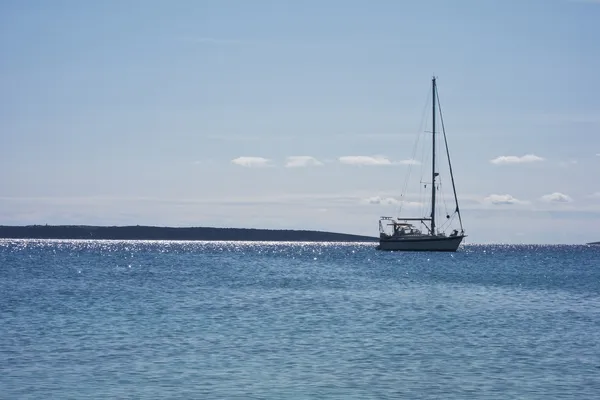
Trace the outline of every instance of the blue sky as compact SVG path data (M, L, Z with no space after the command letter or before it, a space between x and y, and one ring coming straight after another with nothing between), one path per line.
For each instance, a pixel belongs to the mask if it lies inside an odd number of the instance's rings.
M600 23L600 1L539 0L373 1L157 1L5 1L0 3L0 224L146 224L168 226L216 226L312 229L376 235L378 216L394 214L409 165L398 161L409 160L427 102L431 75L436 74L466 231L471 243L579 243L600 239Z

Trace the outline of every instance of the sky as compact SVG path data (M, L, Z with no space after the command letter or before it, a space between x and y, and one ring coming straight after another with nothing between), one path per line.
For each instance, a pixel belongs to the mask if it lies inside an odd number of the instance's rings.
M586 243L600 238L600 1L588 0L361 0L250 1L238 0L126 0L83 1L3 0L0 6L0 225L57 224L202 226L321 230L377 236L379 216L395 216L407 173L415 169L414 144L426 122L432 75L436 78L468 243ZM418 204L419 183L406 198Z

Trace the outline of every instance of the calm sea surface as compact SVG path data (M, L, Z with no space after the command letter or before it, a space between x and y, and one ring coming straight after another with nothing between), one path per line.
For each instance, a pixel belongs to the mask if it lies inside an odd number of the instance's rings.
M371 244L281 244L270 243L0 240L0 399L162 398L166 399L600 399L600 246L467 246L455 254L402 253L377 252Z

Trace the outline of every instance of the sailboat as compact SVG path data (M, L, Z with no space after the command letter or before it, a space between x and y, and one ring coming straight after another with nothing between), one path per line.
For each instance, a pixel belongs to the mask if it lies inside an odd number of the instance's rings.
M430 190L431 208L426 211L430 214L423 217L381 217L379 221L380 236L378 249L396 251L442 251L455 252L466 236L463 227L458 202L444 125L437 90L436 77L432 77L432 117L431 182L425 183L425 187L429 186ZM436 218L436 196L439 189L438 181L439 174L436 162L436 110L439 110L446 153L454 198L455 207L454 212L446 214L446 220L439 224ZM451 229L451 225L446 222L453 222L458 216L459 228L453 229L450 234L446 234L446 229Z

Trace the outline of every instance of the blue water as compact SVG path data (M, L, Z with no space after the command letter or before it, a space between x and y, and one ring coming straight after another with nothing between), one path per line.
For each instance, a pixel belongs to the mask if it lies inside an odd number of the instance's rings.
M401 253L377 252L371 244L310 244L0 240L0 399L156 398L168 399L600 399L600 246L467 246L455 254Z

